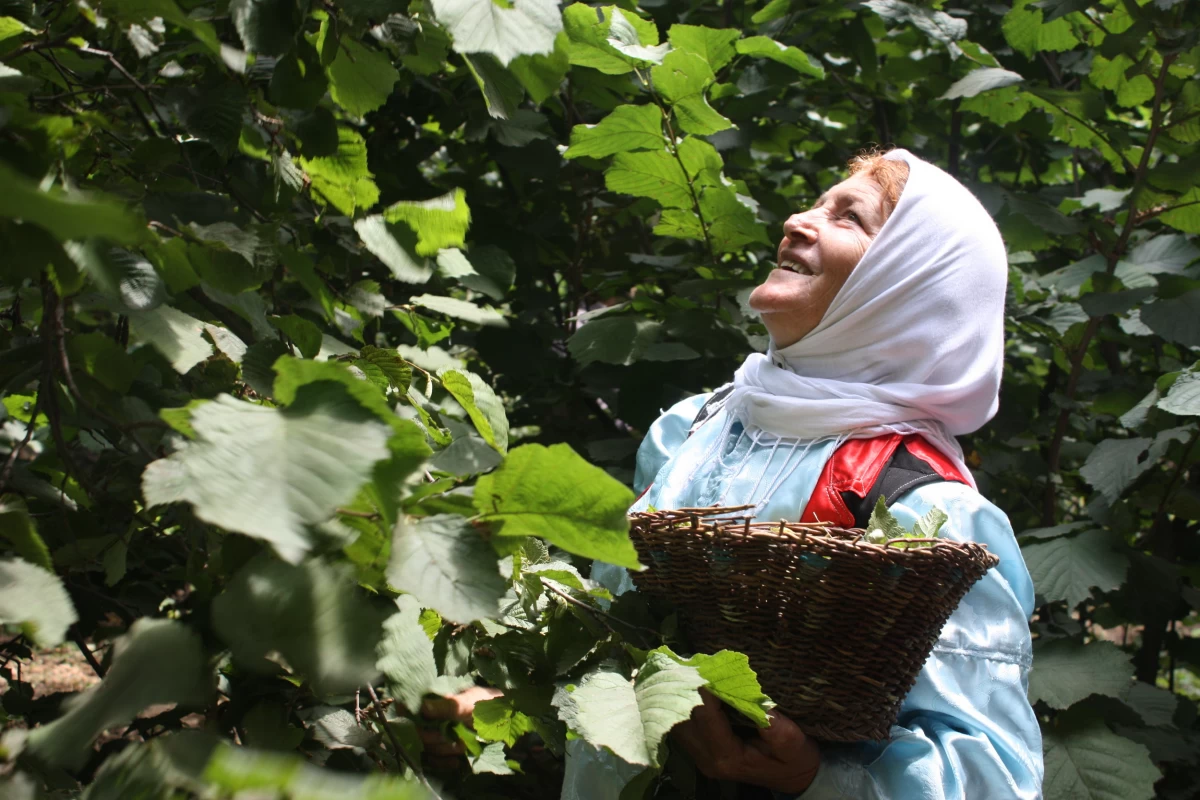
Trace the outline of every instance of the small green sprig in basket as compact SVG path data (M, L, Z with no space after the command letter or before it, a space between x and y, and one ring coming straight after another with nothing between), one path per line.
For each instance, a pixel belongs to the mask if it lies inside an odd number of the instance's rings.
M883 545L891 543L897 547L931 547L941 528L948 518L947 514L939 508L934 508L916 522L912 530L906 529L888 510L884 497L878 499L867 526L866 542ZM899 539L911 539L919 541L903 542L895 542Z

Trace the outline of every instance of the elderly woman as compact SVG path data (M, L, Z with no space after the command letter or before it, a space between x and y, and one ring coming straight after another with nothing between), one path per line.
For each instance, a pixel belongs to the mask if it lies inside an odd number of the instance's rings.
M979 494L954 437L979 429L997 411L1003 352L1003 314L1007 269L1004 246L991 218L968 190L943 171L903 150L854 160L850 178L830 189L810 209L786 219L775 268L749 298L772 337L769 353L750 355L726 388L679 402L656 420L638 452L636 509L752 504L759 519L820 520L862 524L876 497L884 496L894 516L907 526L936 506L950 515L942 536L985 543L1002 561L970 590L942 632L886 741L832 747L806 738L794 721L776 713L771 726L747 741L736 736L711 696L673 736L706 775L813 800L832 798L1040 798L1043 769L1039 725L1026 697L1032 647L1027 625L1035 593L1006 516ZM571 745L564 799L613 800L634 770L576 740ZM592 575L618 593L633 588L623 570L597 564Z

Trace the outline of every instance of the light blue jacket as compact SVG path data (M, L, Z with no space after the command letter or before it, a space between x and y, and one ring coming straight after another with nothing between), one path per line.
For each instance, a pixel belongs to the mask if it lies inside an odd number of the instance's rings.
M1040 799L1043 771L1040 728L1026 695L1033 652L1027 623L1033 609L1034 589L1007 517L972 488L957 483L941 482L918 487L900 496L890 510L907 527L935 506L949 514L940 536L983 543L1002 561L971 589L950 618L914 686L905 699L888 742L823 746L821 768L802 800L849 798L856 800ZM652 487L631 509L757 504L759 520L798 519L834 446L831 441L817 444L750 435L721 411L687 437L693 419L709 395L698 395L677 404L655 421L638 452L635 490ZM617 800L621 786L639 771L575 739L569 749L563 800ZM625 570L597 563L591 575L616 593L633 589Z

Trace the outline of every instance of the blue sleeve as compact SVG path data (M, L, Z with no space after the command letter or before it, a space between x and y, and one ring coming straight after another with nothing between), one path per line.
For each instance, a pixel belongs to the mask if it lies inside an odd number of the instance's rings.
M662 414L651 426L640 446L637 455L633 490L639 495L652 483L660 470L687 438L688 430L700 409L712 393L695 395L677 403Z
M851 798L858 800L964 800L984 797L1040 799L1043 771L1040 728L1026 695L1033 651L1027 622L1033 607L1033 587L1007 517L970 487L953 483L936 483L910 490L892 506L892 513L907 527L935 506L949 514L942 537L983 543L1002 560L970 590L945 626L912 691L907 695L888 742L824 747L822 764L812 785L798 797L804 800Z

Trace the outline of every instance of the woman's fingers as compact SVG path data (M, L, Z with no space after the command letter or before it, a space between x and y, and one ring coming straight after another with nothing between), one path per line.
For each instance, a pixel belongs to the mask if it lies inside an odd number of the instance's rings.
M769 727L758 731L760 739L766 747L768 752L778 758L783 759L803 748L808 743L808 739L796 723L776 710L771 710L768 715L771 723Z
M433 720L452 720L467 724L472 723L474 707L476 703L502 696L503 692L495 688L475 686L448 697L428 698L422 703L421 713L425 718Z
M736 780L742 776L745 759L745 745L734 733L731 725L723 710L721 701L701 689L703 704L693 709L690 719L676 727L673 732L676 737L684 746L702 773L708 777L720 780Z

